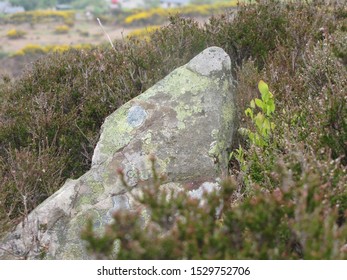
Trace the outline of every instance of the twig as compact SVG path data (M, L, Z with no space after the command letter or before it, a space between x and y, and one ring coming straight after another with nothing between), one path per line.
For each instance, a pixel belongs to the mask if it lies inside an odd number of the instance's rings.
M108 39L110 43L112 48L115 50L116 50L114 46L110 37L105 30L99 18L97 18L97 20L101 28L105 34Z

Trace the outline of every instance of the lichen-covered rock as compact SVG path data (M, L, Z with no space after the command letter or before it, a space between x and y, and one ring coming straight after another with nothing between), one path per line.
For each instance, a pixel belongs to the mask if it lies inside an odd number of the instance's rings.
M22 257L56 259L87 259L88 255L80 238L80 232L88 219L93 218L95 229L102 229L104 225L110 222L114 211L121 209L131 211L133 204L117 172L121 167L128 185L137 190L151 177L149 155L155 155L157 171L166 177L165 185L173 185L179 188L191 190L215 184L218 177L227 169L228 157L227 149L231 146L234 123L234 108L230 57L221 49L214 46L205 50L185 65L177 69L144 93L125 104L108 117L102 127L100 139L95 149L91 169L78 179L67 181L61 189L36 208L25 221L21 224L1 242L0 258L18 258Z

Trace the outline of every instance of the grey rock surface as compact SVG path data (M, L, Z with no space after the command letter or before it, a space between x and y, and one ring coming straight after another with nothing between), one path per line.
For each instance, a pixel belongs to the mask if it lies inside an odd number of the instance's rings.
M83 242L80 238L80 233L89 218L93 219L94 229L101 232L104 226L112 221L112 212L119 210L131 211L134 205L117 172L120 167L124 171L126 182L136 191L151 178L149 155L155 155L157 172L165 175L164 187L174 186L179 189L191 191L193 196L199 195L203 189L218 188L217 178L227 169L228 157L227 149L231 146L235 120L235 111L233 99L233 90L229 57L221 48L212 47L205 50L194 58L187 64L173 71L169 75L142 94L128 102L107 117L102 127L99 141L94 152L91 169L77 180L69 180L54 194L32 211L24 222L0 242L0 258L4 259L29 258L33 259L42 257L46 259L88 259Z

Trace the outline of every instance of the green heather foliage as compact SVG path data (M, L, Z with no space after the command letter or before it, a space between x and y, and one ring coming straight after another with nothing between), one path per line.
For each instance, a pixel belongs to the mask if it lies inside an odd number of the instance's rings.
M104 47L50 54L38 61L15 82L5 76L0 85L0 235L22 218L44 199L58 189L67 178L79 176L89 169L92 154L103 119L124 103L147 89L175 68L185 63L208 46L219 46L226 50L235 64L234 75L237 81L237 104L240 127L254 132L254 123L244 112L259 94L257 87L259 80L267 81L275 101L276 108L270 115L275 127L265 145L258 145L247 137L238 136L234 156L230 161L230 176L225 179L220 192L206 195L204 207L183 193L171 194L171 199L159 188L160 178L145 188L139 200L152 214L146 226L140 218L140 213L115 213L115 222L107 228L104 235L100 236L93 232L90 225L83 233L88 249L98 258L145 259L223 259L227 258L298 259L347 259L347 169L347 77L346 56L347 10L341 5L329 5L323 1L297 2L258 1L260 3L240 7L238 13L216 16L202 26L193 20L172 16L170 24L153 33L147 41L133 39L126 42L115 42L115 49ZM224 207L217 218L215 210L222 202ZM112 244L119 250L114 252Z

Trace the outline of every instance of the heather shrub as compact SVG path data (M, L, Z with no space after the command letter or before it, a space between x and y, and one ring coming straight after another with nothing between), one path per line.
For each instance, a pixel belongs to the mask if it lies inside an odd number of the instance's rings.
M273 2L260 7L254 6L243 9L251 14L265 13L268 26L261 22L255 23L259 17L250 17L243 20L254 22L246 27L240 23L241 28L252 28L242 38L234 37L237 31L227 18L213 18L206 28L210 35L207 39L217 41L239 60L239 67L236 71L238 99L244 105L239 113L242 126L251 131L255 119L245 117L244 111L257 94L256 86L260 78L266 80L276 101L276 107L272 119L276 127L266 145L261 145L248 137L240 141L241 146L233 152L230 164L232 179L226 179L219 194L205 195L209 203L202 208L185 193L174 194L159 188L159 183L155 182L143 190L143 196L137 199L153 214L145 226L141 219L142 212L127 213L119 211L114 216L114 222L105 228L105 233L101 236L93 232L91 223L81 235L88 243L87 247L96 258L141 259L228 259L234 258L248 259L346 259L346 201L347 187L345 144L346 99L345 82L347 76L341 60L337 57L336 42L327 39L319 28L327 26L332 38L338 35L338 24L334 18L334 10L324 11L323 7L298 4L291 6L277 6L273 9ZM222 202L224 207L220 216L216 216L216 209ZM276 29L270 29L274 15ZM253 39L246 38L250 32ZM235 21L242 20L236 16Z
M189 18L185 19L178 16L172 16L170 19L170 24L165 28L161 28L160 31L154 33L151 37L151 42L153 46L156 46L156 50L165 64L173 65L173 63L177 63L177 65L181 65L187 62L204 49L209 46L208 41L208 35L199 26L197 22Z
M342 62L345 66L346 68L347 62L347 53L346 40L347 32L337 31L339 32L336 32L334 37L333 40L333 50L335 54Z
M154 181L142 190L140 195L132 196L151 214L146 216L142 207L132 211L117 210L114 214L114 222L107 226L103 234L93 232L93 223L91 221L82 233L82 238L87 241L87 248L95 258L138 259L303 259L341 259L346 258L345 240L347 225L337 226L338 209L332 206L330 200L333 193L328 190L329 186L320 182L320 171L304 167L297 178L291 172L291 164L297 164L297 159L302 160L300 153L291 155L295 161L282 157L272 175L276 178L281 178L273 191L266 190L258 185L253 185L254 191L252 195L234 200L238 184L232 179L225 179L220 192L204 193L205 204L202 205L200 199L192 198L185 192L177 192L160 186L161 178L154 173ZM311 168L315 165L314 155L303 160L312 163ZM339 169L339 163L333 162L330 167ZM216 212L223 205L222 213Z
M272 138L274 143L264 151L251 146L246 154L248 166L243 168L248 172L241 171L243 178L257 183L261 182L266 184L271 190L275 185L270 175L273 169L273 157L288 153L287 142L294 146L302 145L316 154L321 166L333 160L341 161L343 171L346 164L346 145L342 143L346 137L346 112L345 105L346 94L345 87L347 75L341 61L335 55L333 51L335 32L339 33L338 28L333 28L334 32L326 38L322 37L315 41L303 34L301 38L305 38L305 45L300 45L300 52L289 52L285 45L278 45L275 52L271 54L264 68L259 73L253 62L246 62L238 72L239 88L251 95L252 87L248 82L255 79L250 76L267 80L274 92L276 100L276 114L274 118L276 129ZM324 22L324 26L332 26L333 17L330 13L324 18L331 21ZM331 177L329 182L334 185L338 181L337 177ZM252 124L244 118L246 127ZM343 184L340 188L346 194L346 189ZM346 181L344 174L339 180ZM243 147L249 147L249 143L245 143ZM342 207L342 213L347 208ZM298 43L303 40L294 40ZM334 23L338 27L339 23Z
M225 50L232 55L237 64L241 64L243 59L252 57L256 59L258 64L262 65L268 54L275 49L277 41L286 37L285 29L287 22L286 15L287 11L279 5L274 5L272 1L263 5L257 6L252 5L246 6L238 12L235 16L226 14L211 18L209 24L206 26L207 32L211 34L212 41L222 45Z
M1 174L1 189L5 192L1 194L0 209L0 223L2 230L0 237L3 233L3 231L13 226L13 222L17 223L27 216L29 212L45 199L54 193L56 189L60 187L64 180L62 173L64 169L68 155L58 150L58 148L48 143L41 142L35 147L16 149L7 148L5 155L1 157L0 166Z
M305 58L305 66L303 70L303 79L305 84L307 97L310 101L308 105L307 120L307 125L315 125L316 129L314 135L307 135L307 138L319 148L328 147L333 159L343 156L342 160L346 165L347 161L347 147L345 142L347 138L347 113L346 100L347 70L333 53L333 49L328 40L324 40L316 45L310 53L306 54Z

